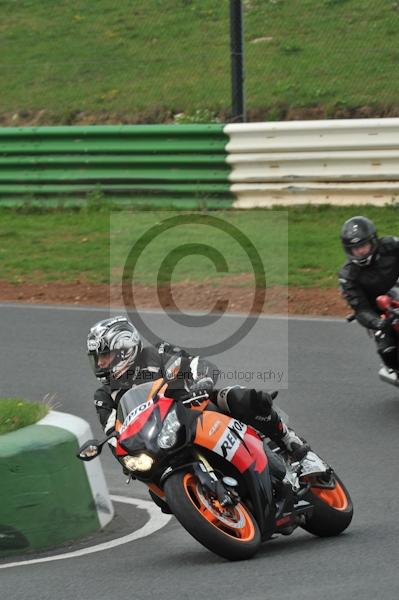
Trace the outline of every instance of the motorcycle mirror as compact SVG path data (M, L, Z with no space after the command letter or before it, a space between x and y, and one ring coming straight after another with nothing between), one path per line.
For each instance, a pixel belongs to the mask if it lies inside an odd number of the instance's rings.
M165 366L165 380L168 381L175 379L180 369L181 363L181 357L176 357L178 358L172 358Z
M84 461L89 461L97 457L101 453L102 449L102 445L96 440L90 440L83 444L80 448L76 456L80 459Z
M85 461L89 461L93 459L100 454L105 443L112 438L119 438L119 431L113 430L104 440L100 442L96 439L85 442L80 448L76 456L80 459Z

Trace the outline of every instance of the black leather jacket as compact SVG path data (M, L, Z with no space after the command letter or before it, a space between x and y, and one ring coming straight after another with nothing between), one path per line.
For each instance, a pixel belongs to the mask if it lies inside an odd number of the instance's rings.
M378 308L376 304L376 299L379 295L386 294L396 283L399 277L399 238L393 237L384 237L379 239L377 251L370 265L361 267L349 261L345 263L339 273L339 280L343 296L354 311L358 322L366 328L377 329L379 316Z
M116 415L116 409L123 394L132 386L159 379L164 376L164 367L171 357L180 356L182 360L178 379L170 383L166 391L166 396L178 399L180 395L187 395L187 386L190 382L203 377L211 377L216 384L219 373L216 366L204 359L199 359L195 367L196 374L192 372L192 362L194 357L190 356L185 350L166 342L163 342L155 346L150 346L143 348L133 371L127 373L123 383L116 381L112 386L104 385L95 391L94 402L100 422L105 432L111 431L115 425Z

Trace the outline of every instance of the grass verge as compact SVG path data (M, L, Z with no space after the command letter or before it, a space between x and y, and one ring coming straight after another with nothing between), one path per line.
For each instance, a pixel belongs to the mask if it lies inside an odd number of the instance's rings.
M168 120L181 111L194 120L218 114L223 119L230 111L230 69L229 0L147 0L133 3L128 0L111 0L55 2L51 0L0 0L0 77L7 84L2 86L0 112L10 112L8 124L19 125L30 111L36 111L35 122L53 124L77 122L80 115L87 113L86 122L158 122ZM381 2L370 0L245 0L243 4L246 66L247 104L253 118L274 120L296 118L295 107L322 107L316 118L349 115L352 109L362 107L366 116L392 114L392 107L398 109L397 86L397 36L399 13L397 2Z
M8 433L35 423L44 417L48 413L49 409L47 405L42 403L31 403L18 398L2 398L0 401L0 435L3 434Z
M265 270L268 285L285 285L307 287L335 287L337 283L336 275L345 258L339 240L339 234L343 221L356 214L363 214L376 222L379 235L396 235L399 230L399 208L353 207L341 208L329 206L315 207L308 206L277 210L251 210L247 211L227 210L192 213L188 212L158 211L76 212L68 211L33 214L22 214L7 210L0 211L0 254L2 266L1 279L17 284L55 281L101 283L117 282L121 275L128 254L139 239L166 219L179 215L193 215L193 222L155 236L142 253L134 273L134 282L150 285L165 282L170 271L172 282L209 280L216 285L224 279L253 272L245 248L251 243L258 253ZM247 240L243 247L227 233L210 225L204 226L194 223L195 215L208 215L236 228ZM237 285L245 285L245 281L237 276Z

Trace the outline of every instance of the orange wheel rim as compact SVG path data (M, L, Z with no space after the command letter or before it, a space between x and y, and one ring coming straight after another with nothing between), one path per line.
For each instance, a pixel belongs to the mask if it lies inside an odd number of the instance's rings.
M195 476L189 472L184 475L183 483L186 495L196 509L209 523L220 531L238 541L247 542L253 539L255 535L255 529L251 517L243 505L239 503L234 507L227 510L221 506L218 501L211 501L204 496L199 488L198 482Z
M324 502L333 508L337 510L343 511L347 509L348 505L348 500L347 496L342 487L337 481L335 487L331 489L312 487L311 488L312 493L320 498Z

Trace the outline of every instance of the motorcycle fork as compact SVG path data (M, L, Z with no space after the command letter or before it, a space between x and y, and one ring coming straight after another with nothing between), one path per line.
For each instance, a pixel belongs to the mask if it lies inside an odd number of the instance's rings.
M260 527L263 539L268 539L274 531L276 526L275 517L275 510L271 508L274 506L271 481L267 480L265 473L259 479L251 470L246 477L247 484L252 493L250 494L254 503L255 514L254 515ZM194 471L202 485L215 497L219 500L222 505L226 505L226 495L233 506L240 501L240 497L235 489L227 488L223 482L217 478L212 467L207 459L197 449L194 455L198 462L197 464L193 465Z
M201 484L212 491L214 486L218 479L212 467L209 462L200 452L196 451L195 453L195 457L198 461L198 464L194 465L195 472Z
M202 486L203 486L219 501L222 506L235 506L240 500L239 496L235 489L225 485L216 475L208 460L197 450L195 453L198 463L194 465L194 471Z

